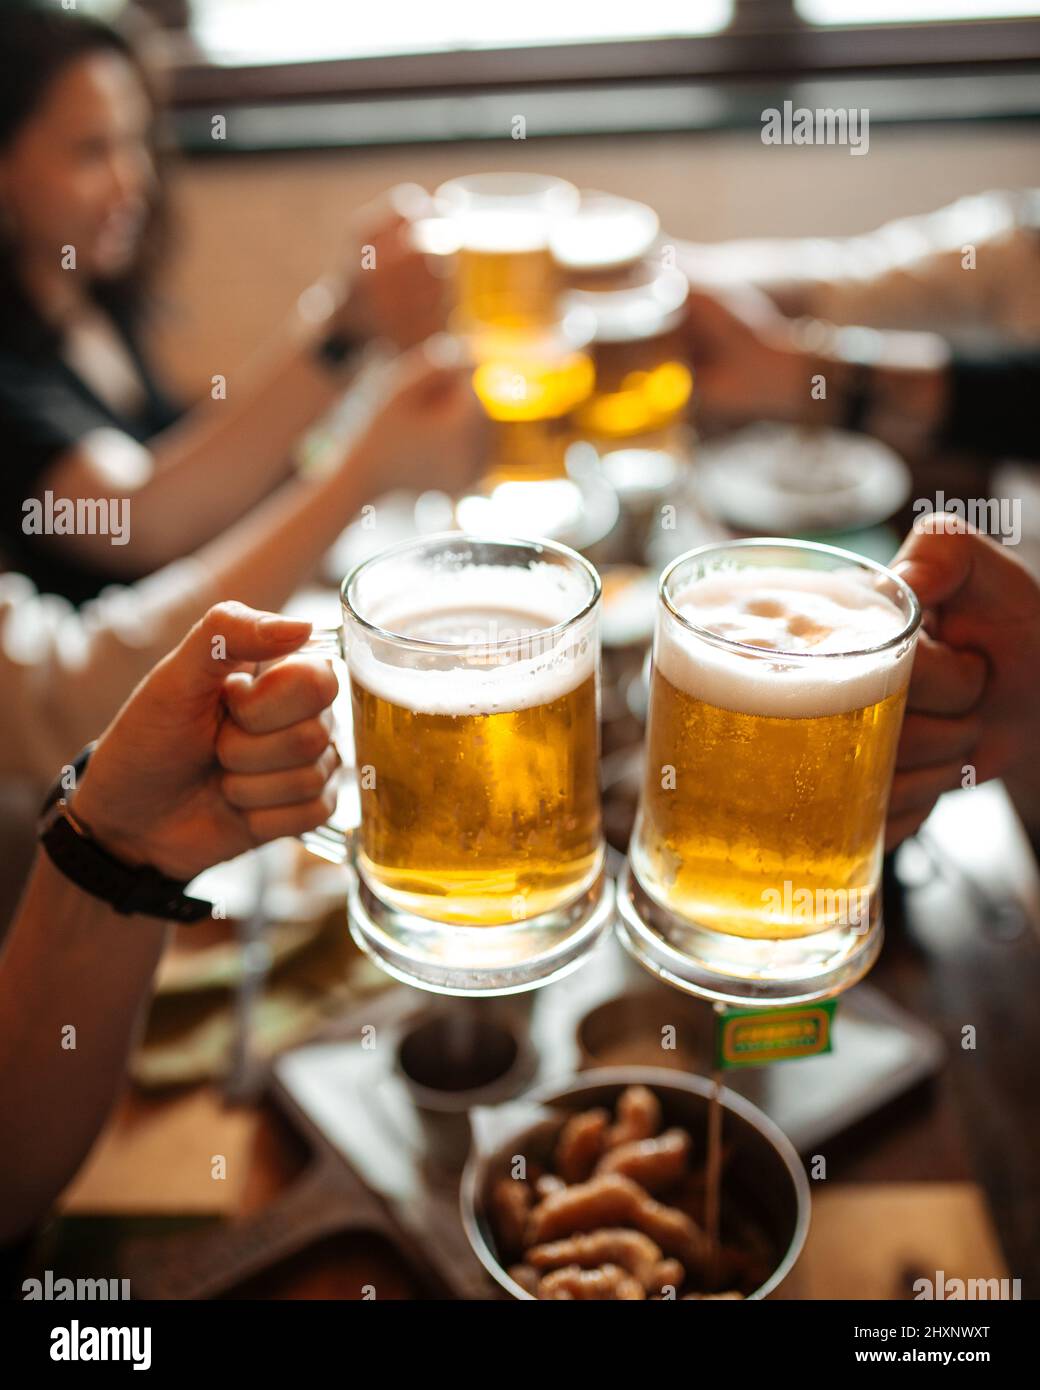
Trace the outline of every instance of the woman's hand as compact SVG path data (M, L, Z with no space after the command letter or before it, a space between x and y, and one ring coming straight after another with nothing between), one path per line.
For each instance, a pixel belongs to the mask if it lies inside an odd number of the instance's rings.
M892 567L915 591L927 616L918 641L889 812L887 842L890 849L919 828L942 792L1003 776L1014 793L1017 783L1031 802L1040 785L1040 710L1035 693L1040 674L1040 586L1008 549L978 534L959 518L942 513L920 518Z
M253 610L235 602L214 606L178 646L142 681L100 739L71 804L74 814L102 847L127 863L150 865L181 881L267 841L309 830L327 819L335 805L334 775L340 760L331 739L331 704L337 692L337 679L325 661L303 657L282 661L309 636L311 624ZM257 662L280 662L257 676L249 674Z
M343 466L362 469L371 496L399 487L414 490L437 489L457 495L485 469L489 458L491 426L472 388L472 366L460 363L453 339L439 337L409 353L388 369L381 398Z
M429 211L429 197L418 186L408 185L390 190L385 198L362 209L357 215L346 285L334 320L342 330L352 335L387 340L400 349L411 347L444 328L448 306L445 280L432 272L429 258L416 247L411 236L412 221Z

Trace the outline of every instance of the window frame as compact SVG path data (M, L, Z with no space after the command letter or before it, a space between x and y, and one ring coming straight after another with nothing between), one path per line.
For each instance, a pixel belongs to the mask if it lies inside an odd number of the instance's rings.
M175 120L187 133L187 147L219 154L234 146L196 139L204 112L246 109L270 114L285 105L318 108L338 103L342 111L366 108L380 119L391 107L476 96L565 95L582 86L625 95L641 88L652 106L656 90L681 84L735 94L735 106L745 109L741 93L818 79L840 85L848 78L911 77L961 73L994 80L983 116L1040 117L1040 80L1036 105L1023 113L1020 90L1002 112L999 80L1004 75L1040 75L1040 17L847 26L813 26L800 18L791 0L734 0L734 17L726 30L697 37L613 41L237 66L211 65L174 42L169 76ZM363 134L342 144L394 143L394 136L369 141ZM561 124L547 134L585 133L579 124L572 132L561 115ZM480 137L446 131L436 137L445 141ZM308 148L308 138L284 142L284 147ZM283 147L248 140L237 148ZM618 133L635 128L619 113Z

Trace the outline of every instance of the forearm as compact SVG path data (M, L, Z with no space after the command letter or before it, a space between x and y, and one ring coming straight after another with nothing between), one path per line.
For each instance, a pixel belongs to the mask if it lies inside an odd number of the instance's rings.
M60 601L28 593L16 603L0 589L0 638L9 622L19 631L31 626L38 634L32 663L9 659L0 647L0 689L11 727L19 730L0 765L3 775L27 777L42 785L108 723L138 681L216 601L234 598L258 608L276 610L304 583L355 512L378 489L363 441L333 476L292 480L220 537L194 554L127 588L113 591L87 606L79 620Z
M317 337L305 326L298 326L280 348L229 380L226 399L207 402L153 443L155 471L144 496L134 495L131 506L134 527L154 562L162 563L219 535L291 474L293 450L306 430L332 406L349 384L349 377L333 371L316 356Z
M73 498L113 494L129 498L129 543L114 547L106 534L62 536L63 547L73 546L82 560L130 578L148 573L218 536L290 475L293 450L306 430L330 408L350 383L350 373L331 370L316 354L322 328L306 322L297 314L287 327L280 343L226 381L226 397L201 403L182 420L148 442L142 480L131 488L106 478L103 457L94 467L78 453L56 466L41 484L57 496Z
M0 1114L4 1116L5 1140L0 1149L0 1244L15 1239L39 1220L69 1181L95 1141L125 1079L128 1058L143 1019L150 983L167 937L168 925L144 917L122 917L69 883L41 852L0 958Z
M378 489L363 443L358 445L345 464L329 475L318 479L298 478L285 485L233 528L201 550L198 557L212 577L212 587L222 599L236 599L258 608L276 610L308 579L350 519Z
M840 242L815 239L777 238L709 243L675 242L676 263L694 286L711 288L752 287L768 295L785 316L796 318L812 314L816 293L829 276L843 273L843 259L839 250Z
M695 283L753 285L770 296L783 313L793 318L808 316L842 324L861 324L894 329L927 329L947 333L980 326L1008 341L1034 342L1040 314L1037 297L1022 290L1036 278L1038 246L1036 206L1028 191L998 191L966 197L933 211L895 220L861 234L844 237L769 238L708 244L676 242L677 261Z

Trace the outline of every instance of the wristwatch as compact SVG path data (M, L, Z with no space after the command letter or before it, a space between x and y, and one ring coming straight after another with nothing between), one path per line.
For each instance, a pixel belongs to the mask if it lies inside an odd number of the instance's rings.
M339 329L334 329L319 340L314 350L318 361L328 369L339 372L365 349L367 342L364 336L350 333Z
M169 878L153 867L127 865L94 841L76 818L69 802L63 779L60 775L47 794L38 824L38 839L52 862L65 877L92 896L106 903L122 915L138 914L185 923L193 923L212 916L213 903L185 895L186 883ZM93 742L85 748L71 764L77 782L86 768L94 748Z

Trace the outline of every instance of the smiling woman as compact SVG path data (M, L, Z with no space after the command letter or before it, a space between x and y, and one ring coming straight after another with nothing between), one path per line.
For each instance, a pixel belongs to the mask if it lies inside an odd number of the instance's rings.
M0 546L4 561L45 590L82 604L114 582L139 579L229 534L263 503L284 517L296 494L292 467L300 440L350 386L371 340L390 350L416 346L441 326L442 288L407 235L408 218L389 197L363 212L333 267L304 294L247 365L215 360L204 367L208 399L182 414L168 401L143 351L147 274L167 249L161 232L162 190L152 138L158 114L145 69L125 37L81 12L39 0L0 7ZM349 505L337 505L329 521L338 531L364 496L408 482L403 469L417 468L425 484L452 485L478 463L477 407L461 368L438 367L427 359L385 383L415 388L398 395L394 419L375 411L394 439L393 451L380 448L363 467L351 448L341 455L337 474L353 473ZM115 547L94 530L36 532L23 525L25 500L53 495L73 503L117 493L132 495L133 531L128 545ZM430 459L425 428L409 444L402 433L436 398L465 436ZM364 275L361 249L371 246L379 269ZM195 350L205 361L213 349L202 341Z

